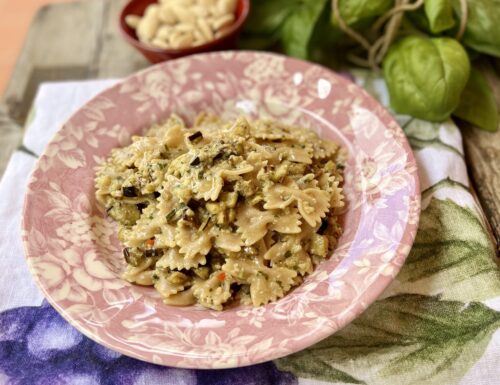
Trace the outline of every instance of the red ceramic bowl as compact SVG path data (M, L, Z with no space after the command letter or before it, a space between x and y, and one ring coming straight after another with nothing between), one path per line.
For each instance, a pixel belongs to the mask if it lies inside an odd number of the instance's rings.
M236 18L229 32L225 35L219 38L198 46L180 49L162 49L153 47L138 40L135 30L131 28L126 24L125 19L126 15L135 15L142 16L147 6L159 2L156 0L132 0L123 8L120 16L119 23L122 34L126 40L146 57L151 63L156 63L192 54L212 51L225 50L234 48L241 29L248 15L250 6L250 0L239 0L236 9Z

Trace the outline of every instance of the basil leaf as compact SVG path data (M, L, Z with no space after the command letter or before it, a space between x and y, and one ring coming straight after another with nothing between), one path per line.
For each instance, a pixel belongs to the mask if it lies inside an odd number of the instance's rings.
M251 3L250 12L247 21L245 22L243 32L254 35L272 35L279 29L290 14L300 2L300 0L252 0Z
M458 105L460 97L469 77L470 65L466 51L456 40L449 38L428 38L417 36L408 36L395 43L389 50L383 62L384 76L389 90L392 108L399 113L408 114L421 119L432 121L444 121Z
M330 8L328 4L321 14L317 21L312 34L309 40L308 54L307 59L331 68L340 68L343 59L341 55L335 54L342 46L347 41L352 44L343 33L342 31L333 27L331 23L330 14Z
M303 0L300 5L295 7L293 11L286 20L282 28L282 42L283 48L286 54L300 58L307 59L309 51L309 43L314 31L316 24L320 17L322 12L325 8L325 4L329 4L329 0Z
M453 8L451 0L425 0L424 5L424 10L427 18L429 22L430 29L432 33L437 34L451 28L455 25L455 21L453 15Z
M408 26L416 28L428 34L432 34L431 33L429 21L422 6L421 8L417 9L417 10L405 13L402 20L402 26L404 27Z
M494 95L487 81L482 74L478 70L472 69L469 79L461 96L460 103L453 113L454 116L471 123L477 127L487 131L494 132L498 130L499 120L499 113Z
M500 29L498 24L500 21L500 0L467 0L468 11L467 26L462 40L464 44L480 52L495 56L500 57ZM454 0L453 6L458 15L461 17L460 0Z
M394 5L394 0L379 0L375 1L371 0L339 0L339 11L342 18L349 26L381 15L388 11ZM335 19L332 11L332 22L336 27L338 23Z

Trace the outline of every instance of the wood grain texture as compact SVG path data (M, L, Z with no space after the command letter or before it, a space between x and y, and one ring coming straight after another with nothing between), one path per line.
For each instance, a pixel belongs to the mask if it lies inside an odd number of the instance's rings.
M62 81L67 75L67 68L77 67L82 72L75 75L79 78L91 77L90 68L98 33L91 20L96 6L94 2L83 2L57 5L50 5L42 7L37 14L28 33L27 38L2 101L6 104L12 118L21 124L24 122L29 109L29 102L33 95L27 95L29 83L36 85L48 79L41 78L37 79L33 76L37 69L51 70L53 74L49 80L56 80L58 76L58 70L61 66L66 69L60 76Z
M22 130L18 124L11 120L5 107L0 105L0 149L1 147L0 156L0 165L2 168L0 171L0 181L3 170L4 165L7 165L9 159L11 155L15 150L21 142L22 134Z
M91 0L49 5L40 8L33 21L15 68L6 90L0 101L0 132L2 136L0 143L2 149L0 159L0 175L1 175L11 154L20 143L24 124L39 84L48 81L72 80L96 78L117 78L126 76L148 65L145 59L124 41L119 34L118 25L118 13L127 0Z
M464 146L467 164L473 184L497 242L497 255L500 255L500 129L494 133L486 132L466 124L461 124L464 141ZM500 79L498 75L492 67L484 64L481 69L486 76L495 94L498 105L500 110Z
M99 3L104 5L100 12L102 19L102 26L100 29L100 35L99 39L100 47L97 47L95 59L93 63L96 77L103 78L113 78L126 76L150 65L142 55L132 47L126 43L120 34L118 23L118 16L121 9L126 2L122 0L106 1L101 0Z

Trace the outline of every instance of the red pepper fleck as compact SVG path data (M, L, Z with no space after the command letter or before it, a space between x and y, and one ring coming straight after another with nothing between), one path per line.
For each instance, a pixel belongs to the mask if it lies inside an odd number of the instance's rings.
M224 281L226 276L225 273L226 272L221 272L221 273L217 275L217 279L222 282L223 281Z

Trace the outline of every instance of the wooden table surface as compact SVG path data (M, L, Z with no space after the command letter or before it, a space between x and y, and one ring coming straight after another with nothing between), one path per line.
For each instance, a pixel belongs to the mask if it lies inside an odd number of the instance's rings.
M25 121L38 86L41 82L97 78L117 78L126 76L150 64L141 55L125 43L119 34L117 20L119 11L127 0L81 0L77 2L47 5L39 9L32 23L12 76L0 104L0 176L12 152L20 146ZM469 171L475 189L497 241L497 252L500 244L500 131L494 134L487 133L471 127L464 127L464 144ZM500 103L500 77L492 71L485 70Z
M30 25L38 9L43 5L50 3L68 2L68 0L24 0L20 1L4 0L0 0L0 47L2 48L0 51L0 94L4 91L24 42Z

